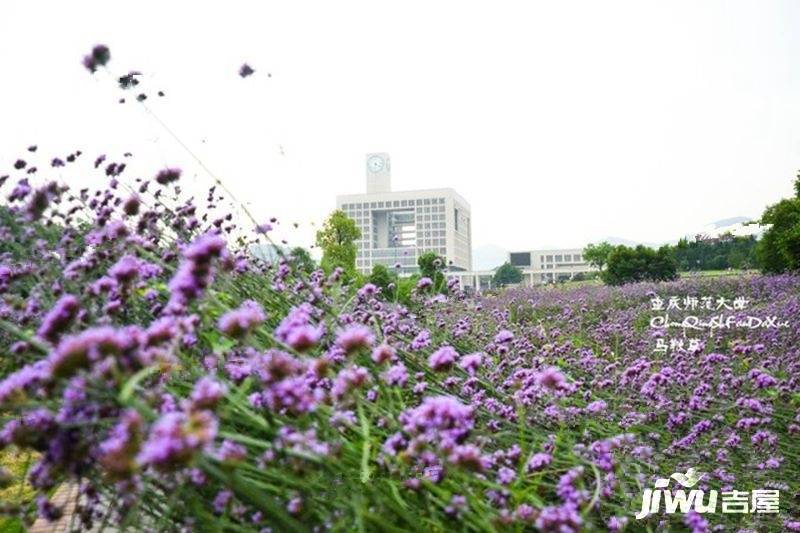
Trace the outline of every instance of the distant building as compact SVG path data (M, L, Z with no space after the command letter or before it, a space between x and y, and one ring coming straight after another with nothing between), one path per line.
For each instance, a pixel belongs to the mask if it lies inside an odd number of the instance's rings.
M494 278L495 270L482 270L480 271L470 271L448 272L446 275L448 279L458 279L460 287L471 291L479 292L490 289L495 288Z
M392 192L391 187L390 158L387 153L373 153L366 156L366 194L337 195L337 207L355 221L362 234L357 243L356 268L363 273L368 273L375 264L383 264L391 269L398 265L400 273L411 273L417 271L417 258L430 250L447 259L449 271L465 271L471 269L471 217L469 204L452 188Z
M252 244L249 248L250 253L256 258L266 262L275 263L282 255L286 255L290 252L286 248L270 244Z
M509 253L509 262L523 271L523 284L530 285L570 280L580 273L584 275L598 270L583 259L583 249L559 249L555 250L536 250Z
M521 270L524 275L520 285L531 286L570 280L579 275L585 275L598 270L583 259L583 249L559 249L557 250L538 250L514 252L509 253L507 261ZM478 291L494 288L494 269L483 271L455 272L448 273L448 277L458 279L462 287Z

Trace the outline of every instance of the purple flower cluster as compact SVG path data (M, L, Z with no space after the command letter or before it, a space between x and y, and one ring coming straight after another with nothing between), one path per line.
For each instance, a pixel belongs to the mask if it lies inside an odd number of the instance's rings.
M353 324L340 331L337 335L336 340L336 345L340 348L347 354L352 353L360 349L371 347L375 341L375 337L371 330L367 327L359 324Z
M315 325L312 322L313 309L310 304L305 303L290 310L286 316L281 322L275 332L276 338L293 349L302 352L306 351L316 345L321 339L325 331L323 324Z
M472 408L461 403L458 399L448 396L426 397L418 407L405 411L398 417L405 432L414 436L421 434L448 445L461 442L467 437L474 425L474 412Z
M179 180L181 175L181 170L177 168L166 168L159 171L155 177L155 181L161 185L166 185L175 182Z
M165 310L169 314L179 314L184 312L188 304L199 297L212 281L214 273L212 261L216 258L220 258L226 251L225 241L222 237L212 234L206 234L199 237L182 251L184 259L176 273L169 282L170 298Z
M107 46L99 44L99 45L94 46L90 54L86 55L83 60L83 64L90 72L94 73L98 67L105 66L110 59L110 51Z
M405 528L570 531L636 528L714 530L735 524L723 515L657 516L638 523L626 516L630 487L651 486L642 471L664 476L694 466L706 474L703 488L772 487L796 493L799 474L793 446L800 432L800 413L794 400L800 392L800 331L795 323L785 328L711 332L699 345L662 354L652 352L655 334L647 328L651 295L742 294L765 316L791 317L800 315L800 277L739 276L609 288L510 289L486 296L466 294L456 283L421 279L403 302L395 301L402 291L355 283L353 273L298 268L300 253L266 262L251 256L247 247L268 235L245 236L216 187L196 199L181 200L177 169L164 169L151 180L128 180L125 159L102 156L94 160L108 188L68 192L31 170L57 160L63 173L80 163L78 151L38 160L34 149L10 173L21 178L6 193L9 223L0 217L0 236L19 245L0 254L0 318L3 322L0 445L36 451L27 480L37 493L20 512L56 518L61 510L48 497L64 483L81 487L77 517L88 531L100 515L123 527L141 516L164 516L173 529L347 529L359 517ZM784 508L775 516L759 516L766 530L799 529ZM108 61L101 48L89 63L94 70ZM107 494L120 496L109 513Z
M60 298L52 308L45 316L37 332L39 337L52 343L56 342L61 334L73 321L76 317L80 308L80 303L77 297L67 294Z
M188 464L197 453L208 449L213 442L218 430L218 421L213 413L203 410L186 413L182 412L169 412L161 416L153 425L136 458L137 462L142 465L164 470L175 469Z
M431 354L428 360L429 367L435 371L447 371L455 364L458 359L459 355L456 350L449 346L443 346Z
M225 313L219 320L218 324L220 331L229 336L238 338L244 336L266 320L266 316L261 306L256 302L251 300L247 300L237 309Z

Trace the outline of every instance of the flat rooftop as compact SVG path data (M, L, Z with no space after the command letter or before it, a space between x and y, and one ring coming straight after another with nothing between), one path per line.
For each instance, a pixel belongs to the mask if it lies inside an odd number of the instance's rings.
M423 189L383 192L377 193L360 193L337 195L337 203L342 203L350 201L362 201L366 199L377 198L385 198L390 197L398 199L409 199L424 196L430 197L435 196L451 196L464 206L469 209L470 205L454 188L435 188L433 189Z

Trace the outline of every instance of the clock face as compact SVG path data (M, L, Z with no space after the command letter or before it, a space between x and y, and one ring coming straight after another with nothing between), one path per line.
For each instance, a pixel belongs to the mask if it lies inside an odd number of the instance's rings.
M373 173L381 171L384 167L385 163L383 158L377 155L370 157L367 162L368 169Z

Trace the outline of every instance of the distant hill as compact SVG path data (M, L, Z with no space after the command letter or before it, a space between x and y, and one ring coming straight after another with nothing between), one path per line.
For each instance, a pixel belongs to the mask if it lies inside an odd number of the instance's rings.
M752 219L742 216L736 216L738 217L733 217L716 221L709 224L709 226L712 226L716 228L721 228L726 226L730 226L748 222L750 222Z
M660 244L649 242L636 241L624 238L623 237L609 236L595 241L596 243L603 242L607 242L614 245L622 245L630 247L634 247L641 244L649 247L656 248L660 246Z
M686 235L686 239L693 240L697 235L701 235L707 238L712 238L729 233L735 236L749 236L753 235L759 237L765 228L748 217L739 216L720 220L711 223L699 230L691 234Z
M746 236L753 235L758 236L763 232L764 228L756 223L751 218L743 216L736 216L715 221L682 236L691 242L698 234L708 238L716 237L724 234L729 233L735 236ZM635 241L621 237L610 236L595 242L601 242L606 241L615 245L623 245L631 247L641 244L653 248L657 248L665 244L675 245L680 239L674 239L660 243Z

